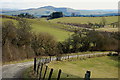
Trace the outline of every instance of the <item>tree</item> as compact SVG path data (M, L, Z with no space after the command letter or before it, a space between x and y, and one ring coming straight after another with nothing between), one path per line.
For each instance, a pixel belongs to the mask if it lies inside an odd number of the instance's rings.
M30 45L32 33L31 35L31 24L29 23L30 22L25 19L20 19L18 22L18 27L17 31L18 37L18 46L29 45Z
M82 35L78 33L76 33L71 36L71 40L72 52L79 52L79 50L81 46L81 39Z
M61 46L61 50L62 48L63 53L71 53L72 52L73 53L81 51L87 51L90 47L90 42L85 33L84 30L82 31L75 31L75 33L70 36L70 37L60 44Z
M36 18L34 16L28 13L22 13L18 15L15 15L22 18Z
M36 56L43 55L47 55L52 56L56 54L57 52L57 43L54 38L54 37L46 33L38 33L40 34L35 34L33 35L31 45L36 55Z
M52 19L57 18L63 17L63 13L61 12L54 12L50 15Z
M17 33L16 35L17 31L17 30L13 22L11 21L5 21L4 23L3 21L2 30L2 44L4 45L6 42L7 41L9 40L11 43L15 43L17 38Z
M74 17L75 17L75 13L72 13L71 16Z

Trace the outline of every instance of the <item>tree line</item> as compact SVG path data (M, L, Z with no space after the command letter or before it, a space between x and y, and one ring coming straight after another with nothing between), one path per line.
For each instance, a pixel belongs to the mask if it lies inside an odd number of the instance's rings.
M87 51L117 51L118 49L118 43L120 40L120 39L118 39L120 36L118 32L114 33L100 32L92 30L94 31L85 30L81 30L83 31L75 31L75 33L73 34L67 39L63 42L61 43L59 43L60 49L62 52L63 53L73 53Z

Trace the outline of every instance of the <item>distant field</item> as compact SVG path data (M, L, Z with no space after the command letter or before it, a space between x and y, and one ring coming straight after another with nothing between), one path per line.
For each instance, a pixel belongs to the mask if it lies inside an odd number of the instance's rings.
M82 24L90 22L93 23L99 23L102 19L103 17L63 17L64 18L54 19L49 21L54 22L58 22L71 23L81 23ZM112 22L117 22L118 20L118 16L111 16L107 17L104 17L105 19L106 19L107 24L114 23Z
M66 23L74 23L77 24L75 23L80 24L86 24L90 22L91 23L100 23L101 22L103 17L65 17L61 18L51 20L48 20L52 23L58 23L56 22ZM112 26L108 25L115 22L118 22L118 16L110 16L108 17L104 17L104 18L106 21L106 26L103 28L96 28L96 30L101 31L113 32L117 32L118 30L118 28L113 28ZM63 25L67 28L70 28L71 27L71 29L75 27L77 28L75 25L74 27L72 26L67 26ZM79 27L81 30L83 27L82 28Z
M81 77L79 78L84 78L85 73L88 69L89 70L92 72L91 78L117 78L118 76L118 57L111 57L105 56L107 57L100 57L92 58L84 60L70 61L71 62L66 61L54 62L52 62L48 64L50 68L52 68L56 70L61 69L62 69L63 72L66 73L76 76Z

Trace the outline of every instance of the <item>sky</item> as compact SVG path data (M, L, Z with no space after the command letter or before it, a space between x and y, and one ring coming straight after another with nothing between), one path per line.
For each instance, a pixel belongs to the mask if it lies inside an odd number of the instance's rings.
M120 0L0 0L0 5L1 5L0 7L4 8L19 9L24 9L33 8L37 8L45 6L49 6L60 7L66 7L76 9L86 9L90 10L95 9L117 9L118 7L118 1Z

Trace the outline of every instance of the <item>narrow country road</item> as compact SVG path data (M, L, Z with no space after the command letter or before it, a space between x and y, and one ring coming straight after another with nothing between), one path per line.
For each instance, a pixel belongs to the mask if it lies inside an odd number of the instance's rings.
M27 62L14 64L3 65L2 68L2 78L22 78L22 76L21 75L24 70L32 65L33 65L33 61L29 62Z
M22 78L22 76L21 75L24 70L33 65L33 61L29 62L28 62L13 64L3 65L2 68L2 78ZM96 55L107 54L109 53L91 53L93 54L89 54L77 55L73 55L68 57L71 58L79 56L79 57L82 56ZM51 57L52 61L55 60L56 60L56 58L52 58ZM41 62L44 62L44 59L42 59ZM65 58L68 56L65 56L61 58Z

